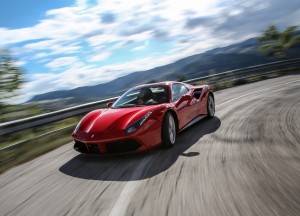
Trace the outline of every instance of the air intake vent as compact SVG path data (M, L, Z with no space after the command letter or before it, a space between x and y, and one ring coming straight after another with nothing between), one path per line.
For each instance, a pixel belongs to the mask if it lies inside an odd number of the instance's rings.
M108 153L116 153L131 152L137 150L140 146L140 144L134 140L125 140L123 141L115 142L106 144L107 152Z
M87 150L86 144L79 141L75 141L74 148L75 150L81 153L89 153L88 148Z
M89 153L94 154L100 154L100 152L98 144L87 144L88 147L90 151Z

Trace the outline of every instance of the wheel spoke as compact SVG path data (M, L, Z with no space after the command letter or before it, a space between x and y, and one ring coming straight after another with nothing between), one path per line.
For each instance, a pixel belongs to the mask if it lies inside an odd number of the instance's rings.
M214 101L211 96L208 98L208 105L209 113L212 117L214 115L215 111Z
M169 137L172 144L176 143L175 142L176 131L175 124L174 120L172 116L169 116L169 127L168 129L169 133Z

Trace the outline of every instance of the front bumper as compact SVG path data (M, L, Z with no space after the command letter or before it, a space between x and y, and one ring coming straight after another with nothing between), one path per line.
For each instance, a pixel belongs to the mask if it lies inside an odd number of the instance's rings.
M155 121L147 121L142 127L135 132L129 134L125 134L124 130L120 131L116 131L108 133L88 133L80 131L72 135L75 141L74 148L77 152L88 154L104 155L115 154L119 154L145 151L157 147L161 142L161 129L160 124Z
M100 143L86 143L79 141L75 140L74 149L79 152L81 153L88 154L105 155L116 154L121 154L126 153L137 152L146 150L146 148L139 143L133 139L129 139L125 140L122 140L114 142Z

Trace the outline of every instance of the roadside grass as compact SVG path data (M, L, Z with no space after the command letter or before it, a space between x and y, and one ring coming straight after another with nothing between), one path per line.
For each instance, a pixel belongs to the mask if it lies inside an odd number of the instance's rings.
M17 132L12 134L0 136L1 141L0 146L0 174L11 168L15 166L31 160L43 154L53 150L63 145L72 141L71 134L74 129L76 125L83 116L81 115L72 117L43 126L39 126Z
M54 131L63 128L73 125L74 125L79 122L79 121L83 116L84 115L80 115L78 116L72 117L52 123L46 125L34 127L11 134L0 136L1 143L0 144L0 149L23 141L26 140L33 139L46 133L50 131Z
M45 111L41 106L34 104L27 104L23 105L9 105L1 106L0 109L0 122L6 122L24 118L41 114L45 112Z
M72 141L70 134L72 133L73 127L68 127L65 129L63 129L54 133L50 133L47 135L40 137L36 139L30 139L20 143L20 144L8 147L4 150L0 150L0 174L11 168L15 166L31 160L43 154L53 150L63 145Z
M75 126L79 121L83 115L73 117L55 122L44 126L40 126L17 132L13 134L2 136L0 137L1 141L0 146L0 174L15 166L31 160L41 155L72 141L71 134ZM232 78L229 80L219 80L213 79L194 83L196 84L206 84L208 83L212 85L214 91L220 90L240 85L256 82L262 80L293 74L299 74L299 68L287 68L289 69L280 70L267 74L254 74L249 77L240 77ZM53 131L55 132L48 132Z

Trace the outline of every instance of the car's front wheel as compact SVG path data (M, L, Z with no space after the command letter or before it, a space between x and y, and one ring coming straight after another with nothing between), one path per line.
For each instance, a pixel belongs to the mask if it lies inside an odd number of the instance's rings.
M164 117L163 119L162 126L162 145L164 148L168 148L173 147L174 143L175 145L176 137L176 125L174 117L170 112L167 112Z

